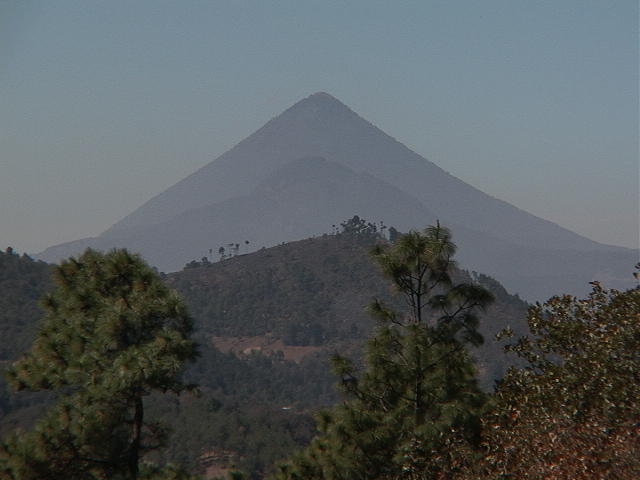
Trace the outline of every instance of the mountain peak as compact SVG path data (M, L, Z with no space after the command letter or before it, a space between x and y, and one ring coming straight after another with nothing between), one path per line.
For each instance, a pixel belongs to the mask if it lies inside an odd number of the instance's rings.
M350 109L350 108L328 93L324 92L317 92L299 101L283 113L280 117L285 118L290 118L297 115L301 112L306 115L311 115L312 117L321 118L334 121L338 118L353 117L359 117L359 115Z
M337 99L328 93L326 92L317 92L307 97L309 98L324 99L337 101Z

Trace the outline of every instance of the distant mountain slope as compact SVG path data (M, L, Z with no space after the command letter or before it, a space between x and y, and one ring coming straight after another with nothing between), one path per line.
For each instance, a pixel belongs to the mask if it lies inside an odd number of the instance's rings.
M248 194L268 175L291 161L308 156L320 156L360 173L368 173L414 196L437 215L458 224L524 245L542 247L556 247L563 244L564 248L589 250L603 246L546 221L538 218L481 192L447 173L439 167L409 149L359 116L329 94L317 93L297 103L220 157L152 199L106 231L102 236L111 236L122 230L141 225L155 224L186 211Z
M327 93L318 93L300 101L221 156L152 199L97 237L69 243L47 249L39 257L51 262L78 253L86 246L101 248L126 246L140 252L162 270L176 270L193 258L199 258L222 245L249 240L253 246L270 246L328 232L332 226L356 214L377 222L382 221L399 229L422 228L438 219L452 230L461 248L460 260L466 268L485 272L499 279L510 290L530 299L543 299L559 291L578 294L586 292L588 282L597 277L611 280L610 287L624 288L631 285L630 270L638 258L638 251L599 244L485 194L449 174L379 130Z

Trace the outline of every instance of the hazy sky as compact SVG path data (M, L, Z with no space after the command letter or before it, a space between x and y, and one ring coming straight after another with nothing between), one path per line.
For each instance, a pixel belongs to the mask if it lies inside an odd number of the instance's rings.
M226 151L300 99L319 91L329 92L373 124L454 175L489 194L599 242L638 248L639 233L638 84L638 0L594 1L317 1L116 1L0 0L0 248L11 246L21 252L36 253L51 245L84 237L95 236L157 194Z

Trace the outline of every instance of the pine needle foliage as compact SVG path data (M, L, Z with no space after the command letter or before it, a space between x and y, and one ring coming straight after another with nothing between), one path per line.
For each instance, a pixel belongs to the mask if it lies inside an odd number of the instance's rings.
M471 460L480 441L480 415L486 398L477 385L475 366L466 347L482 343L476 313L492 303L492 295L482 287L469 283L454 283L456 265L452 258L456 249L448 230L438 225L421 232L413 231L401 236L395 244L379 244L371 252L372 259L391 282L393 290L403 298L407 308L400 312L380 300L374 300L369 311L381 324L366 346L364 369L357 369L352 360L337 354L331 360L346 399L331 411L322 411L317 416L319 434L308 447L278 467L273 478L279 480L319 479L336 480L375 479L452 478Z
M165 444L167 432L159 425L145 422L143 398L154 391L179 393L196 387L180 382L180 373L184 363L197 357L196 344L189 338L194 325L178 293L168 289L149 266L139 256L122 249L103 253L89 249L78 258L69 258L54 269L55 288L40 302L46 313L34 344L5 372L10 385L17 390L54 390L60 395L57 404L38 421L32 431L12 433L0 447L0 477L10 479L124 479L149 478L168 478L181 476L142 465L141 459L146 453Z

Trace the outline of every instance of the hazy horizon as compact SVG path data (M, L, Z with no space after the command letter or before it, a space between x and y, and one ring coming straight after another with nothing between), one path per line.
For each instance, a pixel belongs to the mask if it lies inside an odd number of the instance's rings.
M6 1L0 2L0 246L34 254L56 244L97 235L153 197L227 151L299 100L321 90L329 93L383 131L453 175L488 194L600 243L638 248L639 230L638 104L638 6L636 2L538 2L534 4L494 2L410 2L403 4L326 2L316 5L297 2L244 3L210 2L126 2Z

